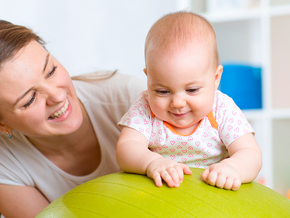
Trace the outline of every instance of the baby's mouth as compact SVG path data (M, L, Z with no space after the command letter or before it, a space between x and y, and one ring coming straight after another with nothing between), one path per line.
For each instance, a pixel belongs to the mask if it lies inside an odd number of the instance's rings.
M179 114L175 113L171 113L176 117L182 117L186 115L187 114L189 113L187 112L185 113L177 113Z
M67 111L69 103L68 99L67 99L63 107L48 118L49 119L56 119L60 117Z

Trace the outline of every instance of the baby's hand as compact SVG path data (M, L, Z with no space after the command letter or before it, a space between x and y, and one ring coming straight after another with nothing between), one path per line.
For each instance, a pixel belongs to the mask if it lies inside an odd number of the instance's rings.
M147 167L147 175L148 177L153 179L154 180L157 187L161 187L162 185L162 179L167 183L169 187L179 187L181 182L183 181L183 174L192 174L192 172L187 165L179 163L177 163L171 160L163 158L162 158L152 161Z
M209 167L202 173L201 177L203 181L210 185L230 190L238 190L241 185L241 176L239 171L233 165L226 163L219 162L221 163L214 164Z

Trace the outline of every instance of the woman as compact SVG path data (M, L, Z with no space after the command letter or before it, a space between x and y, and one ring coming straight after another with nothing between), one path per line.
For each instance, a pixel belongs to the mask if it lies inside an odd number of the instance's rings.
M68 73L62 65L44 48L42 39L26 27L14 25L6 21L0 21L0 143L0 212L6 217L34 217L52 201L74 187L87 181L100 176L118 171L119 169L115 156L115 146L120 132L116 124L128 109L138 95L146 86L145 82L136 79L132 77L119 74L106 73L108 78L104 79L82 81L76 80L72 81Z

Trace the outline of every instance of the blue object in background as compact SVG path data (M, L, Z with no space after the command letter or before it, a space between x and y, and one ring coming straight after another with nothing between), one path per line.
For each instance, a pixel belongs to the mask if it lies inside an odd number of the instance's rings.
M240 109L244 110L245 109L262 109L262 86L261 67L255 67L246 65L238 64L223 64L223 72L220 83L219 88L220 91L226 94L232 98Z

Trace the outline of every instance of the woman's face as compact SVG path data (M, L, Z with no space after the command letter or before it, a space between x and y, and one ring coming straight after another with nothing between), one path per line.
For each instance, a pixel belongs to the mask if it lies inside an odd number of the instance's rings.
M27 46L22 49L10 60L3 63L0 69L0 107L1 123L9 127L17 130L29 137L39 137L63 135L72 133L79 128L83 120L81 108L73 84L69 75L65 68L36 41L32 41Z

